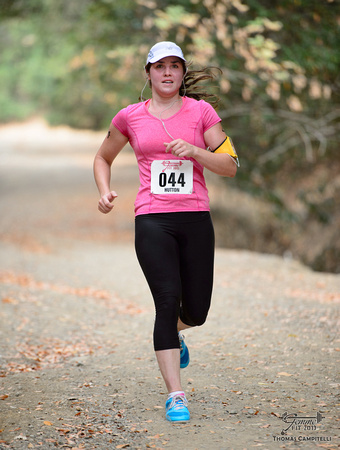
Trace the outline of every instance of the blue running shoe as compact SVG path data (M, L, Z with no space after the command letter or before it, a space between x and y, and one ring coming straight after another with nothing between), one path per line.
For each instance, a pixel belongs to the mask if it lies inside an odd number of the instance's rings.
M187 407L188 403L186 397L182 395L175 395L174 397L170 398L166 401L166 419L171 422L186 422L190 420L190 415L189 411Z
M179 331L178 335L180 343L180 368L184 368L188 366L190 361L189 352L188 348L185 343L184 340L184 336Z

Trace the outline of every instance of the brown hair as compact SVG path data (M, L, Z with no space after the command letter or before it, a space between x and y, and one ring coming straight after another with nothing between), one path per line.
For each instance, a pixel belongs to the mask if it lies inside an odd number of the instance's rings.
M215 80L217 77L217 73L220 74L223 72L217 67L205 67L201 69L195 70L189 70L191 63L187 64L183 61L181 61L185 75L184 77L184 81L181 86L179 92L179 96L185 96L199 100L204 100L211 104L215 108L217 107L220 100L217 96L205 90L205 86L199 83L204 81L211 80ZM145 67L146 72L149 73L151 65L149 62ZM140 100L145 100L144 98L140 98ZM151 88L151 80L149 84Z
M207 91L201 83L202 82L209 80L211 81L216 79L218 74L221 74L222 72L219 68L215 67L203 67L205 68L194 70L188 70L184 78L184 87L182 83L179 93L181 95L185 95L188 97L193 98L197 100L204 100L211 104L215 108L217 107L220 100L218 96ZM191 65L189 63L188 67Z

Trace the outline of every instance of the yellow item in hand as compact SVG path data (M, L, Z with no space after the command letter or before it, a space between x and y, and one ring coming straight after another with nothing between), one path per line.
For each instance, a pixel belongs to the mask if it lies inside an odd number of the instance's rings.
M214 151L213 149L213 153L226 153L232 157L235 161L238 167L240 166L238 156L232 141L230 137L226 136L226 138Z

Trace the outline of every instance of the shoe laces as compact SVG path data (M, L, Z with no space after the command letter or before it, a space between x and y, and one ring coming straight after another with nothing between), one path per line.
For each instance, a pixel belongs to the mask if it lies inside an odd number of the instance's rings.
M178 334L180 344L180 348L181 350L183 349L183 345L182 344L185 338L186 337L182 335L180 331Z
M185 408L188 404L188 402L185 396L181 395L177 395L173 397L172 396L171 402L168 407L169 410L175 406L180 407L185 406Z

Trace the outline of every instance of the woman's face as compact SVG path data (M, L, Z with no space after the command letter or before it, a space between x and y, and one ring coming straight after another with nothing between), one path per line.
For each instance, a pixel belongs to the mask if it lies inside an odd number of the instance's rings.
M155 63L151 64L149 75L149 79L151 82L152 90L161 96L170 97L176 94L179 90L181 86L184 74L183 65L181 59L177 57L170 56L164 58L160 60Z

